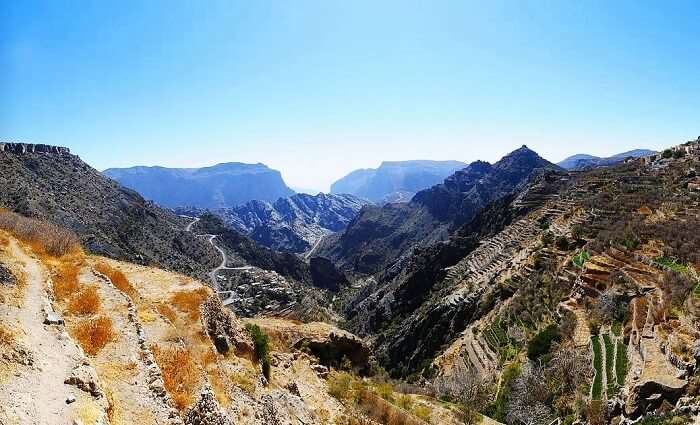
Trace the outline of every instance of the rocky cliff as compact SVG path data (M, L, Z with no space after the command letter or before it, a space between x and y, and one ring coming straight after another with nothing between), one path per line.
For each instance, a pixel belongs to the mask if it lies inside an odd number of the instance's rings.
M212 208L233 207L255 199L272 202L281 197L287 197L294 193L284 182L279 171L271 169L263 164L223 163L209 167L197 168L135 167L127 168L113 168L103 171L105 175L138 192L147 199L152 200L165 207L192 206L203 208Z

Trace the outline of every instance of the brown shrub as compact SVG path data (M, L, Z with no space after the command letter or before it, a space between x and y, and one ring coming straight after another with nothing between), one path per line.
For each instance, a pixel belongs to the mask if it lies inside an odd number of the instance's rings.
M110 318L102 316L94 319L86 319L81 321L73 328L73 332L80 345L87 354L94 356L112 340L115 336L113 331L112 322Z
M99 262L94 267L96 271L108 277L114 286L134 300L138 294L135 288L131 284L126 276L119 270L112 267L108 264L103 262Z
M9 232L22 241L30 245L35 252L40 255L45 254L54 257L59 257L77 252L81 250L81 246L80 241L76 234L69 230L60 227L54 224L36 219L25 217L9 211L0 211L0 228Z
M79 288L78 279L78 275L80 271L80 265L73 262L63 262L55 270L53 278L53 288L54 296L57 301L65 300L74 294L78 292Z
M4 247L9 245L9 241L8 237L4 234L0 233L0 247Z
M169 393L173 399L175 406L178 410L183 411L194 401L194 394L200 381L200 377L197 371L198 368L190 351L185 348L176 347L170 348L155 345L152 348L156 361L161 370L165 388Z
M158 304L156 307L157 311L164 317L171 322L174 322L176 319L176 314L173 309L169 306L164 304Z
M100 307L101 302L96 286L91 286L85 289L84 289L71 299L67 309L69 313L76 315L91 315L97 313Z
M189 291L177 291L171 298L171 303L177 307L181 311L188 314L191 320L198 320L200 312L199 309L200 305L209 297L208 291L204 287Z
M9 346L13 344L14 340L14 333L3 324L0 324L0 345L2 345Z

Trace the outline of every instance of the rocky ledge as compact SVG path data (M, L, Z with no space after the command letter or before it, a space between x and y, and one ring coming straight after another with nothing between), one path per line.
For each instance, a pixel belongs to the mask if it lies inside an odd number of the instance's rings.
M42 144L17 143L15 142L0 142L0 152L9 152L17 154L30 153L40 153L63 154L70 154L70 149L66 147L62 147Z

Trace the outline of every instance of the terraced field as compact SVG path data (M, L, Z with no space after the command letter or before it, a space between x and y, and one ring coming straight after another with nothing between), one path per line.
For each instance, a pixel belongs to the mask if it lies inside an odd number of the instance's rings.
M591 338L593 354L593 366L595 371L595 375L592 386L591 391L591 398L594 400L600 400L602 393L602 382L604 371L602 365L602 355L598 335Z

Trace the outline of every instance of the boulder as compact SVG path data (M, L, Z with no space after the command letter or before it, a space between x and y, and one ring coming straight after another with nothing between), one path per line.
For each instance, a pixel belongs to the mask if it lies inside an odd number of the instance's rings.
M625 412L627 416L636 417L642 414L655 411L668 403L674 406L684 392L686 386L686 382L678 379L668 380L646 380L633 385L630 390L626 403Z
M66 384L75 386L81 390L86 392L96 398L102 397L103 393L99 385L97 375L94 369L85 363L81 363L72 370L71 375L63 382Z

